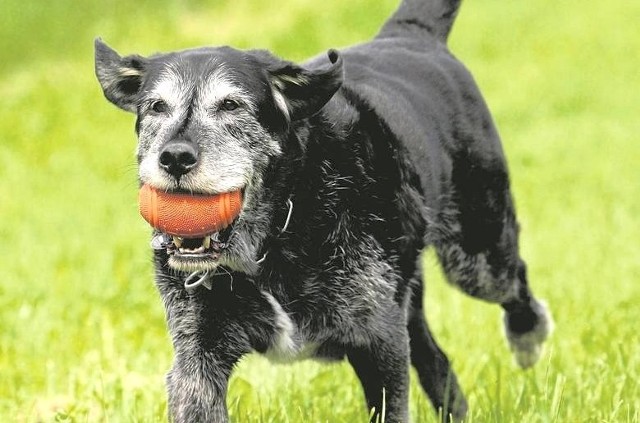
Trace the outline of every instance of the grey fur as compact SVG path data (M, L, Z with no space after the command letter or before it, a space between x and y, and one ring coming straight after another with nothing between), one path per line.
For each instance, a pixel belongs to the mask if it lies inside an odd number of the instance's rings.
M553 331L554 327L554 323L545 301L534 301L532 305L532 309L538 318L538 320L533 329L525 333L521 333L514 331L510 328L508 315L506 312L503 321L505 332L510 348L513 352L515 361L521 368L526 369L531 367L538 362L541 356L543 343Z

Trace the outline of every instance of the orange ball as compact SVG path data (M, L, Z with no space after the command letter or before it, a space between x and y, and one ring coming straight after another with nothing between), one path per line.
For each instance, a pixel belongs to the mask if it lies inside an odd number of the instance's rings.
M142 216L151 226L167 234L187 238L199 238L219 231L230 225L240 212L242 204L242 196L241 191L228 192L215 195L192 195L181 193L168 193L144 184L139 192L139 209Z

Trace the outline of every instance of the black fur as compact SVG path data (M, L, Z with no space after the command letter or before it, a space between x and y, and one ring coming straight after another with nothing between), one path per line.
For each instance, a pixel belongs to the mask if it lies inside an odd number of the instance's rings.
M167 249L155 250L156 281L164 302L175 353L175 363L167 378L171 419L176 422L227 422L225 400L228 381L235 363L253 350L282 360L302 356L348 359L363 385L368 407L375 410L373 421L381 417L384 402L385 422L408 422L409 364L416 368L423 388L444 420L462 418L468 408L449 361L430 333L422 307L421 251L427 246L435 246L450 281L472 296L503 305L508 338L521 366L526 367L534 363L551 324L543 305L535 300L527 285L525 265L518 253L518 232L505 160L492 119L471 75L449 52L445 43L460 1L406 0L373 41L331 54L328 68L325 55L298 66L260 51L238 52L229 48L195 50L145 58L122 58L98 41L96 56L97 73L108 99L125 109L138 111L137 129L141 137L140 161L154 150L148 145L174 143L178 137L190 136L205 156L215 141L204 137L197 121L182 121L179 131L168 131L169 139L156 141L157 131L144 130L146 92L152 89L164 66L180 56L190 78L200 80L219 63L253 96L255 121L248 115L224 129L229 142L252 145L243 158L258 163L246 191L247 204L233 230L217 272L208 278L212 289L185 290L187 273L171 267ZM294 202L292 217L283 232L288 213L287 200ZM272 146L268 154L257 154L267 140ZM181 189L180 182L171 180L171 189Z

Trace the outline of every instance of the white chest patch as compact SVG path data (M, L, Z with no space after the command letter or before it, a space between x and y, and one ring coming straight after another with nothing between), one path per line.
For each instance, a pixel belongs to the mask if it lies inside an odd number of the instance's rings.
M289 362L308 358L316 351L316 346L308 343L305 343L298 329L288 313L284 310L279 302L270 293L262 292L272 306L275 314L275 324L277 332L276 338L264 355L270 360L276 362Z

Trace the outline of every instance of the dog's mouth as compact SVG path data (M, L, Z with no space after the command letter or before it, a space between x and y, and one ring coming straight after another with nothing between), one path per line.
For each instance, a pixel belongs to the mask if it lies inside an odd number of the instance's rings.
M177 270L193 272L198 271L215 269L219 264L220 258L226 250L234 233L234 225L237 221L237 218L233 223L220 231L203 237L189 238L174 236L160 232L156 232L152 238L151 245L155 250L165 250L169 257L169 266Z

